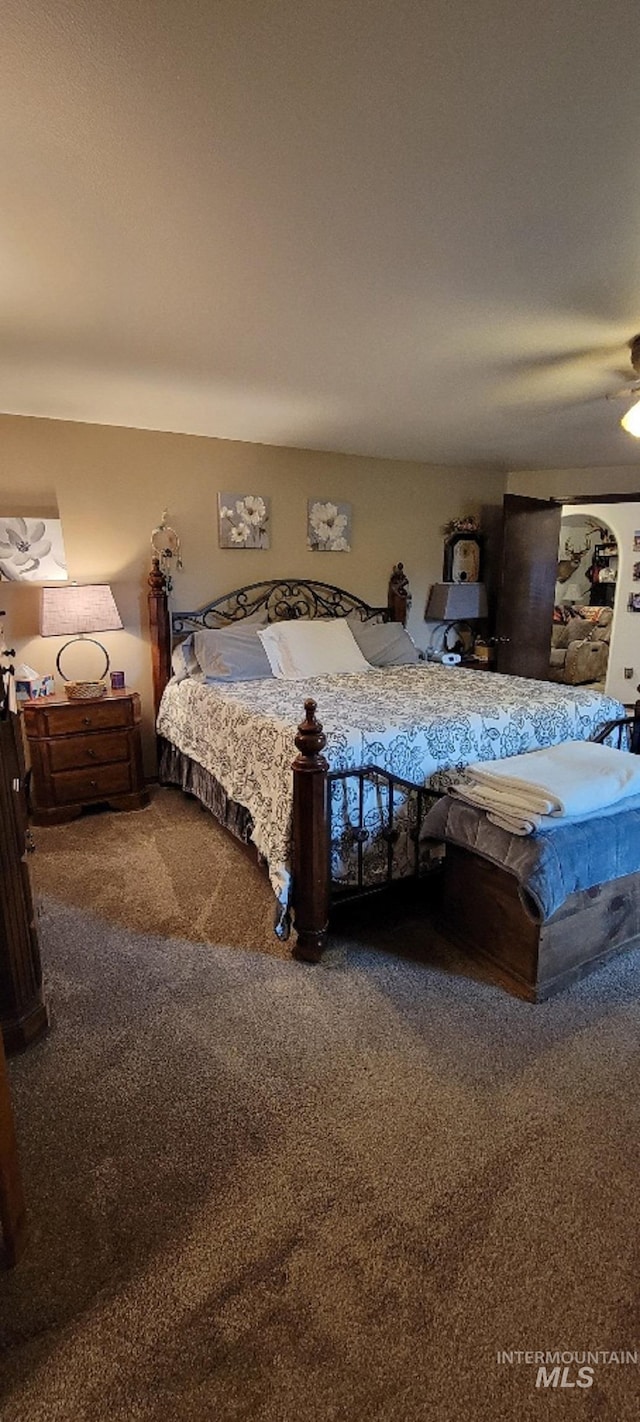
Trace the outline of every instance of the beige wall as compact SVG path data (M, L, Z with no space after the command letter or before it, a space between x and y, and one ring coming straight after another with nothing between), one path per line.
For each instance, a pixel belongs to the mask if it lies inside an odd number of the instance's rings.
M125 669L128 684L141 690L145 711L147 749L151 751L151 686L146 614L146 580L150 557L149 536L166 506L182 541L184 571L175 578L174 606L186 610L251 581L285 575L313 577L341 585L375 603L385 603L388 575L395 560L404 560L414 595L410 629L421 646L429 640L423 616L429 585L442 577L443 523L467 512L479 513L490 538L498 522L505 480L502 472L485 469L458 469L122 428L0 415L0 514L57 514L62 520L70 577L80 582L110 581L125 627L125 632L102 635L114 667ZM217 545L216 503L218 491L237 489L272 497L272 545L269 551L220 550ZM39 591L34 585L2 582L0 594L8 637L16 642L19 656L41 672L53 671L61 640L38 637ZM310 495L353 502L353 551L349 554L317 555L306 550L306 502Z

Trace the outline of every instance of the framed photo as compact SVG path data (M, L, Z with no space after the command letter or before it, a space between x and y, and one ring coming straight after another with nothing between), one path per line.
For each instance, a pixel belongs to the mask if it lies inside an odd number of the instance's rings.
M640 613L640 593L632 593L629 594L628 605L628 610L634 612Z
M245 549L268 549L270 545L270 501L269 497L252 494L229 493L218 493L218 502L219 544L220 548Z
M444 553L443 582L482 582L483 535L478 532L461 531L450 535L445 543Z
M640 552L640 530L635 530L634 535L633 550L636 552Z

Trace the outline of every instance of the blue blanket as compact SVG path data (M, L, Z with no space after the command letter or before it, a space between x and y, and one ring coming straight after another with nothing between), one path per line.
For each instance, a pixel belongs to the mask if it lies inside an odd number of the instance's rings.
M551 918L571 894L613 881L640 870L640 795L610 806L597 815L565 824L560 817L553 828L527 837L512 834L490 822L484 812L446 794L433 806L425 817L422 832L436 839L457 844L495 863L517 877L522 904L533 919L543 922Z

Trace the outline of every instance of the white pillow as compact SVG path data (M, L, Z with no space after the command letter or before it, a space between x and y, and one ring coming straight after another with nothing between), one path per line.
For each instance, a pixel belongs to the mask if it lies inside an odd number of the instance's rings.
M264 646L274 674L277 678L294 680L326 674L367 672L372 669L362 654L345 619L339 618L334 620L294 620L274 624L256 633Z

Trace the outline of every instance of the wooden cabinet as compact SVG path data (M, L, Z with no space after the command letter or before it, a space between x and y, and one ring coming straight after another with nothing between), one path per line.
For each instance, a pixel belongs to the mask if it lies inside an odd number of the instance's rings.
M49 698L24 703L23 710L32 771L32 815L35 824L51 824L73 819L88 805L105 803L114 809L132 810L144 807L148 802L143 775L140 732L140 697L135 691L119 691L95 701L72 701Z
M29 842L24 786L24 763L18 718L9 713L4 719L0 717L0 1025L7 1052L23 1049L47 1030L48 1018L43 993L40 953L30 881L26 858Z
M465 669L469 670L484 671L490 672L495 670L495 664L485 659L477 658L473 656L467 656L462 658L460 665Z
M27 1232L26 1210L19 1162L14 1119L2 1040L0 1036L0 1219L4 1248L4 1256L8 1266L13 1267L19 1260L26 1244Z

